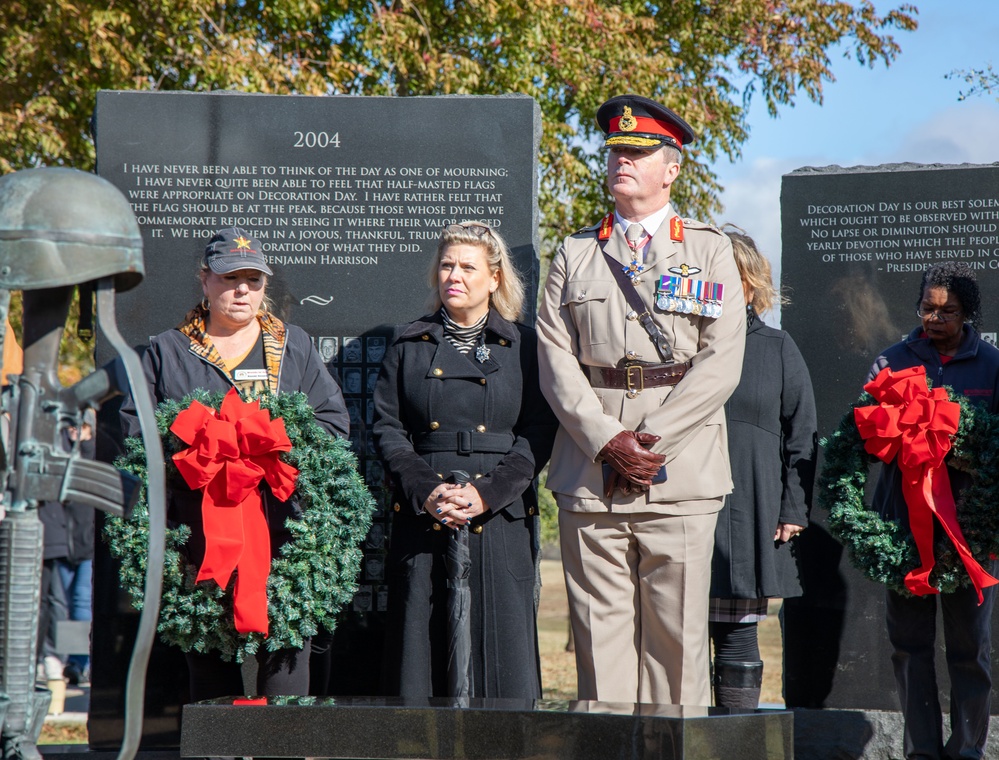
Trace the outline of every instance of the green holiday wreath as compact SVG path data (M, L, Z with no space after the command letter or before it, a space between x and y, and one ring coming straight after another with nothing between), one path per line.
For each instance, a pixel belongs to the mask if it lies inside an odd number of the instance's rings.
M878 460L867 452L855 422L854 409L878 403L869 393L863 393L844 416L835 432L821 443L824 449L824 464L819 481L818 503L829 512L830 531L849 549L853 564L869 578L905 595L913 596L903 583L907 573L919 566L919 555L912 535L895 521L880 517L864 500L869 468ZM999 417L971 404L966 398L946 388L950 400L960 405L960 420L946 464L970 476L957 501L957 519L972 555L982 567L988 569L991 557L999 554L999 458L995 454L999 433ZM944 594L971 584L971 580L953 544L938 532L934 547L935 565L928 581Z
M357 470L357 461L346 440L331 435L317 424L305 394L299 392L260 395L260 408L269 411L272 419L282 418L292 449L279 458L299 470L295 491L303 517L287 520L286 527L293 537L272 560L267 585L269 636L258 633L241 634L235 629L233 606L234 575L225 590L212 580L194 583L199 569L185 560L180 550L191 534L187 525L168 530L162 599L158 629L163 640L186 651L218 652L224 660L241 662L258 651L262 643L268 650L303 647L303 638L316 634L320 625L331 631L335 628L337 612L353 599L362 558L360 546L368 533L375 504ZM129 518L106 518L104 537L121 564L121 582L136 609L142 609L149 529L145 492ZM156 410L157 427L164 444L168 483L186 487L171 457L188 446L169 430L179 414L195 401L218 410L224 394L198 390L179 401L164 401ZM145 450L141 438L129 438L117 466L145 480L146 468Z

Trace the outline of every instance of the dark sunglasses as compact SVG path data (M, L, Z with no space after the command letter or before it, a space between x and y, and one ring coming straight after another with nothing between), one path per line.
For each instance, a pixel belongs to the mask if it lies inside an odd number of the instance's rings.
M469 232L477 237L482 238L491 234L491 228L489 225L479 222L470 221L458 224L452 224L445 227L444 233L454 233Z

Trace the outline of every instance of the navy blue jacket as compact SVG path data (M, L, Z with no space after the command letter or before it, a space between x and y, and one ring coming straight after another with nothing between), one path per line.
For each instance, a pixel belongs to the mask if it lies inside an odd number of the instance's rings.
M157 404L168 399L178 400L196 389L227 392L233 385L227 373L198 353L196 342L182 331L190 323L185 321L182 325L154 337L141 358L152 401ZM283 392L301 391L306 394L318 424L332 434L346 437L349 432L349 419L340 389L322 362L307 333L297 326L285 324L271 316L267 318L271 324L277 323L284 328L285 339L278 348L278 389ZM191 537L181 550L192 565L200 566L205 550L201 511L202 492L190 489L180 478L167 483L168 521L172 528L181 523L191 527ZM268 522L271 530L272 556L277 556L280 546L292 539L285 524L288 517L298 519L300 514L295 496L287 502L279 502L263 484L262 490ZM140 432L133 399L128 395L119 411L125 436L139 436Z
M981 340L977 331L970 325L965 325L961 344L955 356L945 364L931 341L925 337L921 326L914 329L906 339L889 347L875 360L865 382L870 382L885 366L897 371L921 365L926 368L927 377L932 387L946 386L993 413L999 411L999 349ZM883 465L871 506L884 517L898 521L908 529L908 515L902 492L900 474L897 466L893 463ZM967 481L968 476L949 467L952 489L956 496Z

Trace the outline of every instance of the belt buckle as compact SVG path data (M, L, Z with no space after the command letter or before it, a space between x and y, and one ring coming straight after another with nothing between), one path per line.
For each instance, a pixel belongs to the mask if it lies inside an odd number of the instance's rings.
M471 440L471 433L468 431L459 431L457 435L457 454L470 455L473 451Z
M644 389L644 376L642 366L638 364L625 364L626 378L626 394L629 399L635 399ZM637 372L638 378L637 386L634 380L633 372Z

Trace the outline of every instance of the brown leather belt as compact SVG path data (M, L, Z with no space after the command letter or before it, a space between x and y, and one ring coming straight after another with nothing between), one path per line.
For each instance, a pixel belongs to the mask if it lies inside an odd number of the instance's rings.
M677 385L692 365L688 362L668 364L655 364L636 362L631 362L620 368L599 367L580 364L592 387L626 390L635 395L646 388Z

